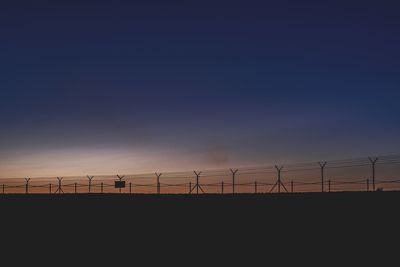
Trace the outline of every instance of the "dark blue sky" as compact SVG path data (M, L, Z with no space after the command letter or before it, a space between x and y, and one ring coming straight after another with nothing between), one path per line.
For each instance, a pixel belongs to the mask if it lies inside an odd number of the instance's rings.
M2 127L0 134L0 175L22 175L25 171L42 175L58 172L80 175L84 172L149 171L155 169L184 169L196 166L207 168L252 164L313 160L400 152L399 102L400 66L400 5L393 1L312 1L168 1L106 1L39 1L0 3L0 120Z

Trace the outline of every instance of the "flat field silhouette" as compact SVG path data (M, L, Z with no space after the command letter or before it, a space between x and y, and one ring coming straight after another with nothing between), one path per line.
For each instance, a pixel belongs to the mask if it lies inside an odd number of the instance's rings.
M257 264L272 260L306 262L321 257L339 263L348 256L354 260L364 260L369 257L380 262L379 252L391 253L395 251L399 230L399 213L400 192L350 192L343 193L263 194L211 195L140 195L118 194L82 194L38 195L8 194L0 196L0 209L3 227L2 242L7 245L7 249L19 253L27 252L56 260L60 257L72 264L76 261L99 263L121 264L126 261L131 263L140 258L151 262L162 259L165 263L182 263L193 261L198 264L241 262L245 264Z

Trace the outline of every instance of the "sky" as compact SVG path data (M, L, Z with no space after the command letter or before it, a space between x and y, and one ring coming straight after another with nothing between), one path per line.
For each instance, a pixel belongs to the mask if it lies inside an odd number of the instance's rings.
M400 71L400 4L392 1L227 1L0 1L0 177L48 176L127 173L223 168L252 165L313 161L398 153L400 149L399 97Z

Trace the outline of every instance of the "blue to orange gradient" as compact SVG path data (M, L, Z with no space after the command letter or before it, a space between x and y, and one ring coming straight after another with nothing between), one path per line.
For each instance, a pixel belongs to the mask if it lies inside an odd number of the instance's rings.
M0 177L48 176L150 172L160 170L173 171L294 162L303 162L395 153L400 152L399 96L400 72L400 22L397 3L361 4L351 1L336 2L331 4L293 1L228 1L192 3L160 2L155 4L115 3L99 1L75 4L68 2L44 3L27 1L23 5L0 3L0 126Z

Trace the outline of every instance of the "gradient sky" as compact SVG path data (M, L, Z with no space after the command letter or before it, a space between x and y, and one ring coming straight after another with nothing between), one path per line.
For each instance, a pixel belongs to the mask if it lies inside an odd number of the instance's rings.
M313 161L396 153L400 152L400 48L400 4L391 1L279 1L142 1L35 1L0 3L0 177L44 176L127 173L228 167L282 162Z

